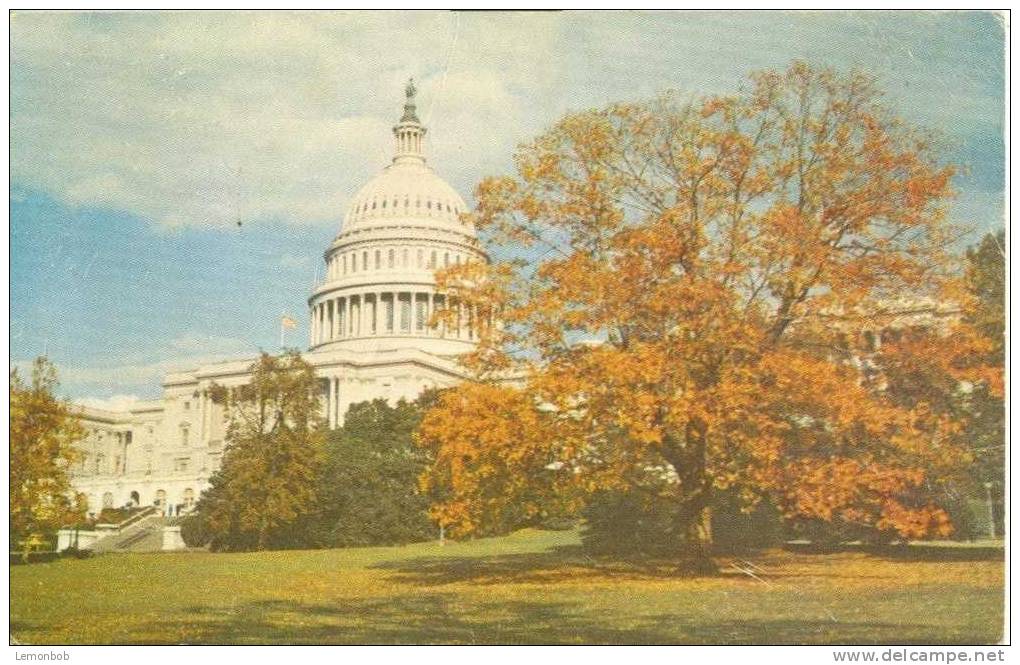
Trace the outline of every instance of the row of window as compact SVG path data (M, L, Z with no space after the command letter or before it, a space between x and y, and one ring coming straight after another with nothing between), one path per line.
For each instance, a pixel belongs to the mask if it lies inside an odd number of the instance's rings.
M379 270L385 269L408 268L414 267L434 270L441 266L447 267L453 264L459 265L462 261L462 255L458 253L443 252L441 257L437 249L427 252L423 249L417 249L413 255L408 247L371 250L352 250L335 256L331 259L328 269L329 277L334 279L350 273L364 272L372 269Z
M356 215L368 212L372 210L400 210L400 200L397 196L391 199L386 198L363 202L354 207L352 212ZM455 204L448 202L434 201L426 199L423 207L421 198L416 198L413 208L420 213L423 209L427 212L446 212L455 215L460 215L459 207ZM404 210L412 209L410 197L404 196L403 205Z
M182 493L182 505L185 507L190 507L195 503L196 497L194 490L191 488L185 488ZM99 507L95 505L95 496L90 494L88 495L79 494L78 499L84 501L89 512L95 513ZM167 492L159 488L155 493L153 504L155 506L163 506L167 505ZM102 496L101 508L105 509L114 507L114 496L112 492L105 492ZM137 506L141 504L139 491L132 491L126 505L130 505Z

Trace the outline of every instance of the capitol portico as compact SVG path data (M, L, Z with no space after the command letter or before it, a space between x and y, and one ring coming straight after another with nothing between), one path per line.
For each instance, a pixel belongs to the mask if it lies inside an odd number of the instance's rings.
M322 380L324 414L331 428L339 427L350 404L373 399L415 399L425 388L450 386L465 378L456 358L475 344L476 314L436 289L434 271L445 266L489 260L479 244L473 227L461 218L467 207L461 197L427 165L423 147L426 130L416 115L414 82L408 84L403 115L394 127L395 153L390 164L352 197L339 232L325 252L325 273L308 298L310 347L303 355ZM207 365L166 375L162 399L139 404L124 413L78 407L88 435L80 445L85 455L73 472L73 486L87 497L90 513L127 504L192 506L222 458L226 428L223 410L209 398L213 385L234 386L246 383L253 358ZM430 326L434 310L452 307L458 314L452 322Z

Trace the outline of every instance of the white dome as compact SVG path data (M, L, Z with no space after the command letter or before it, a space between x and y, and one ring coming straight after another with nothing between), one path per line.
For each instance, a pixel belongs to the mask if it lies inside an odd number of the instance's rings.
M399 158L370 181L354 196L346 214L340 234L362 229L401 225L439 226L474 237L473 225L460 221L460 215L468 210L461 196L422 160Z

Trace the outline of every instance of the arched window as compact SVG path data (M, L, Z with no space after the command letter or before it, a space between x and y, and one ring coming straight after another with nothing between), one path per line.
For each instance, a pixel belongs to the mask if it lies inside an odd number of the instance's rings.
M388 268L392 269L394 267L395 253L394 249L388 249Z
M372 208L373 210L376 209L376 205L377 205L376 201L373 200L372 204Z
M377 270L381 269L381 250L376 250L375 253L375 267Z
M367 271L369 264L369 256L368 251L363 251L362 258L362 269Z
M431 200L428 200L427 203L427 209L431 210L432 208L432 204Z
M402 252L402 266L406 268L409 264L409 250L405 247Z
M342 270L344 275L348 274L347 273L347 256L343 254L342 259Z
M424 257L424 253L422 249L418 249L417 252L417 267L421 268L423 265Z
M435 269L437 266L437 255L436 251L432 251L430 255L429 264L429 268Z
M181 444L185 447L189 445L189 427L185 425L181 427Z

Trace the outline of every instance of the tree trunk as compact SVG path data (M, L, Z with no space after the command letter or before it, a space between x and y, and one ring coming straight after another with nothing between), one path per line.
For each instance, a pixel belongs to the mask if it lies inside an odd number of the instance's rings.
M700 509L695 517L688 522L685 542L685 547L679 563L679 573L689 575L712 575L717 573L718 569L712 557L711 509L707 505Z
M711 513L710 505L711 484L706 472L707 428L701 421L690 421L685 431L682 446L674 437L667 437L664 448L664 454L678 475L680 483L680 507L676 514L674 529L678 543L678 573L682 575L714 575L718 570L711 557L712 547Z

